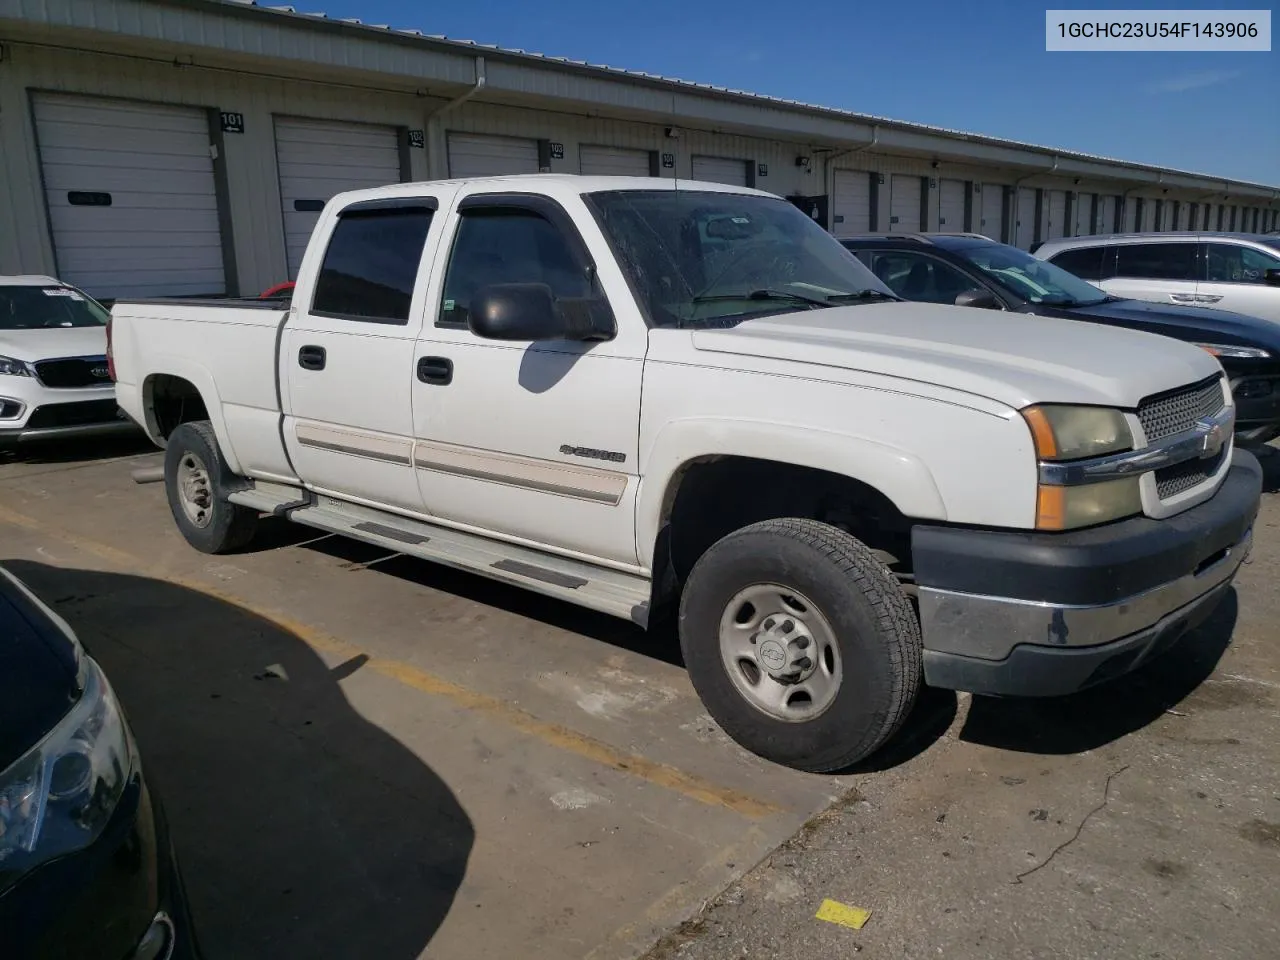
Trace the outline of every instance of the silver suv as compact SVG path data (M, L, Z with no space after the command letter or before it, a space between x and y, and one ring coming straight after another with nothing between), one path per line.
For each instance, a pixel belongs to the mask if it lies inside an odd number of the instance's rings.
M1031 253L1091 282L1114 296L1166 303L1209 306L1280 322L1280 235L1197 232L1162 232L1078 237L1049 240L1034 249Z

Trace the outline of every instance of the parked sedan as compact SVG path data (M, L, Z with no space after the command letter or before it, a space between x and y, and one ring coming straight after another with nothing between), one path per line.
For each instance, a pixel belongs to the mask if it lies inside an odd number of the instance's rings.
M1142 330L1194 343L1217 357L1226 371L1237 403L1237 438L1261 444L1280 435L1280 325L1223 310L1158 304L1112 296L1062 269L1014 247L973 234L914 234L847 238L840 241L874 271L895 293L910 300L955 304L1065 318Z
M199 957L160 806L144 778L138 752L121 707L99 665L87 655L66 623L7 571L0 570L0 953L8 960L164 960Z
M83 291L47 276L0 276L0 446L28 440L132 432L138 429L118 412L109 368L106 333L107 311Z

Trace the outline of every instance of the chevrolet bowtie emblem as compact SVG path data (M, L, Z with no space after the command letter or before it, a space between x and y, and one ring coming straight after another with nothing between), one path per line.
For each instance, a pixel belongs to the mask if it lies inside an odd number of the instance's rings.
M1226 442L1226 428L1222 422L1218 421L1201 420L1197 422L1197 427L1204 431L1201 450L1199 456L1203 459L1209 459L1219 454Z

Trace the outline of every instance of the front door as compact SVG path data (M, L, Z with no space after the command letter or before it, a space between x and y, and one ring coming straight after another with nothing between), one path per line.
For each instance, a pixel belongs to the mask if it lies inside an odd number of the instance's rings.
M1209 241L1204 244L1204 272L1197 288L1198 299L1202 304L1280 322L1280 287L1270 285L1265 282L1266 270L1280 270L1280 253L1271 253L1254 247L1231 243Z
M600 278L594 266L609 256L597 234L597 256L559 204L538 196L473 194L460 204L444 276L433 281L432 310L416 346L417 370L412 384L417 474L427 508L436 518L478 531L620 564L636 565L634 507L638 484L638 436L642 371L648 332L620 275ZM502 283L545 283L559 302L603 299L617 315L617 334L608 341L509 342L480 339L467 328L468 305L480 289Z
M310 489L412 512L422 512L422 502L412 463L413 426L411 389L415 346L424 313L426 283L418 283L418 274L430 263L439 228L432 230L438 199L432 195L403 200L357 203L317 223L317 234L328 231L323 251L308 250L281 344L280 359L285 446L300 477Z

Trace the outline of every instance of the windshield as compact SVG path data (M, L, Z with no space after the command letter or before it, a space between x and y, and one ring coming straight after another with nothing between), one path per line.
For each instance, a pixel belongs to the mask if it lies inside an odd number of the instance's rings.
M103 326L107 322L108 312L85 294L72 288L63 286L0 286L0 329L7 330L46 328Z
M953 251L968 260L1005 288L1031 302L1064 306L1080 306L1102 302L1109 297L1101 289L1050 263L1034 257L1016 248L998 244L958 245Z
M652 325L680 327L727 326L762 315L898 298L831 235L791 203L771 196L673 190L598 192L587 196Z

